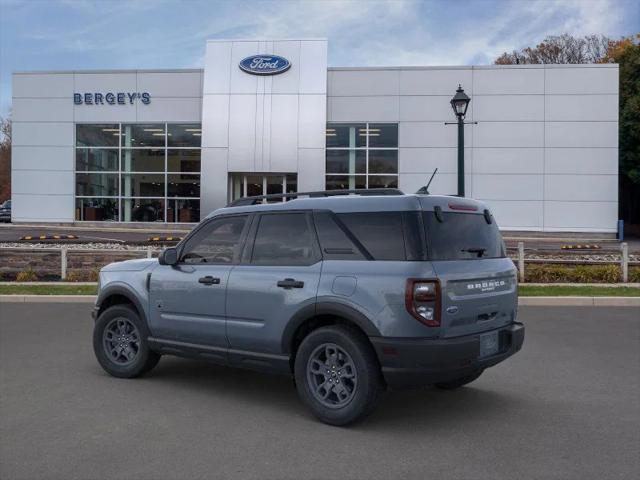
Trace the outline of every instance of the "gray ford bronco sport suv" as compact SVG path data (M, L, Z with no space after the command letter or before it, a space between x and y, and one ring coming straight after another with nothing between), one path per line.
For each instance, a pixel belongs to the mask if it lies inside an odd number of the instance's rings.
M483 371L517 352L523 344L524 328L517 320L517 272L507 256L495 219L481 202L459 197L404 194L398 190L354 190L243 198L209 215L175 248L167 248L158 259L133 260L110 264L101 270L94 319L93 347L99 363L112 376L130 378L146 374L164 353L208 360L221 364L292 375L302 402L324 423L346 425L371 413L384 388L432 386L453 390L477 379Z

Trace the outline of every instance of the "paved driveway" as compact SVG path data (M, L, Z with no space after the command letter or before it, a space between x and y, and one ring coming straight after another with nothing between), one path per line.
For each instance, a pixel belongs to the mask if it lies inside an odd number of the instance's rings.
M0 478L103 479L291 478L434 479L577 479L640 478L640 308L520 308L528 330L523 351L509 361L486 372L477 382L456 392L421 390L387 394L373 417L351 428L328 427L315 421L300 404L289 379L223 368L189 360L165 357L151 374L140 380L120 380L107 376L95 362L90 344L91 326L88 304L0 304Z

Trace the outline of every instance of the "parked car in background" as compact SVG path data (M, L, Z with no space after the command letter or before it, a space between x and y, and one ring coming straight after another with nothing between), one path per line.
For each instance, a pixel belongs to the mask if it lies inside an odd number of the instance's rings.
M303 403L323 422L342 426L371 414L384 388L432 386L452 390L474 381L488 368L516 353L523 344L524 326L517 321L517 282L515 264L508 258L497 224L485 204L468 198L404 194L396 189L342 192L316 192L284 202L274 195L242 198L208 216L175 248L166 249L158 259L133 260L108 265L100 271L99 290L93 315L95 320L93 346L98 361L111 376L132 378L150 371L164 353L208 360L221 364L291 375Z
M0 205L0 222L11 222L11 200L7 200L1 204Z

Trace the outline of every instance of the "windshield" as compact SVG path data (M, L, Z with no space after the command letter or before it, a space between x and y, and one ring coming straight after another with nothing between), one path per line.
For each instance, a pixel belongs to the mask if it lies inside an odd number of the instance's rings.
M11 206L11 200L6 200L6 201L1 204L0 203L0 208L10 208Z
M434 212L424 212L425 234L427 238L429 247L429 259L434 260L460 260L484 258L498 258L505 257L505 251L501 235L495 222L487 223L484 214L441 212L441 221L435 217Z

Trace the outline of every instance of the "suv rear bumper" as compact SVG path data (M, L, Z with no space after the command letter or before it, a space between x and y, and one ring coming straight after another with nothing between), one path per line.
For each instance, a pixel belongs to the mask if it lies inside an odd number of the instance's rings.
M418 339L370 337L381 365L383 374L388 386L395 389L425 386L430 384L449 381L495 365L509 357L521 349L524 339L524 324L515 322L511 325L499 329L500 348L497 354L484 358L479 358L480 345L479 338L480 334L476 334L448 339Z

